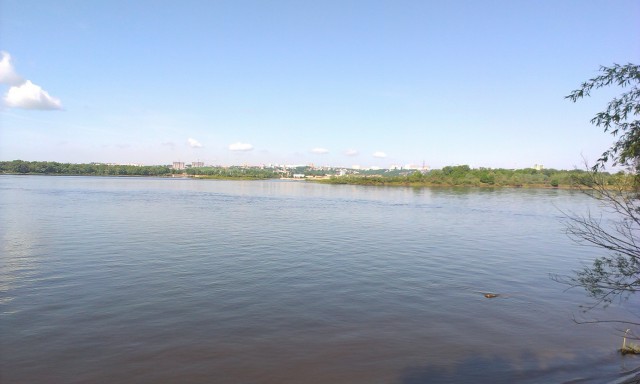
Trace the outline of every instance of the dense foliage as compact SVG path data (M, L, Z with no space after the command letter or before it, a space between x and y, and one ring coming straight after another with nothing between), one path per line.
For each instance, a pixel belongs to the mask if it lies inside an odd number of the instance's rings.
M49 162L12 160L0 162L0 173L21 174L77 175L110 176L168 176L174 174L182 174L210 178L223 178L260 179L277 178L281 176L272 169L264 169L256 167L211 167L189 168L185 170L174 170L167 166L158 165L154 166L119 165L102 164L98 163L81 164Z
M482 187L493 186L498 187L502 186L523 187L570 187L580 183L588 181L588 172L580 170L570 170L572 171L549 169L537 170L532 168L512 170L508 169L496 169L484 168L472 169L466 165L448 166L438 170L434 170L424 173L416 171L402 175L352 175L333 177L326 181L333 184L385 185L437 186L463 186ZM622 173L613 175L602 173L609 183L613 183L618 179L627 177Z
M106 176L110 175L117 176L159 176L168 175L172 172L168 166L146 166L124 165L113 165L94 163L80 164L51 162L15 160L0 162L0 173L25 174L84 175L99 175Z
M273 169L266 169L258 167L241 167L236 166L232 167L208 167L190 168L185 170L186 174L194 176L199 176L209 178L220 178L227 179L231 178L254 179L264 179L279 178L280 174L276 173Z

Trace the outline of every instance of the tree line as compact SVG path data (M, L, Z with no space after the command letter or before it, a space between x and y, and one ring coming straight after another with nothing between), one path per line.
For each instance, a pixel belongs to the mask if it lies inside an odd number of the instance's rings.
M480 187L484 186L541 187L570 187L577 184L588 185L591 181L589 172L581 170L565 170L545 169L539 170L531 168L521 169L501 169L481 168L473 169L466 165L445 167L427 172L385 171L380 170L375 173L365 173L335 176L319 181L334 184L421 186L463 186ZM268 179L279 178L283 175L274 169L236 166L228 167L207 167L189 168L185 170L174 170L165 165L146 166L124 165L114 165L95 163L81 164L35 161L12 160L0 162L0 173L17 174L87 175L102 176L168 176L174 174L184 174L195 177L225 179ZM622 172L611 174L600 171L600 176L608 186L619 184L629 177ZM309 176L309 169L302 169L298 171ZM327 171L318 171L313 174L322 175Z
M236 179L261 179L280 178L279 174L273 170L254 167L209 167L189 168L185 170L175 170L167 165L141 166L131 165L116 165L97 163L82 163L78 164L41 161L32 161L14 160L0 162L0 173L11 174L37 174L60 175L107 176L168 176L174 174L183 174L205 178Z
M206 178L235 179L268 179L279 178L281 175L276 172L272 169L265 169L257 167L247 167L233 166L231 167L207 167L189 168L184 171L188 175Z
M424 172L417 171L398 175L352 175L328 178L325 182L333 184L383 185L432 186L461 186L476 187L491 186L498 187L502 186L521 187L571 187L578 184L582 185L590 183L589 172L582 170L567 170L545 169L540 170L531 168L521 169L501 169L481 168L473 169L466 165L448 166L441 169ZM622 172L611 174L602 171L601 175L608 184L613 185L629 177Z
M21 174L41 174L64 175L85 175L108 176L163 176L172 174L169 166L156 165L152 166L118 165L112 165L97 163L80 164L39 161L32 161L14 160L0 162L0 173Z

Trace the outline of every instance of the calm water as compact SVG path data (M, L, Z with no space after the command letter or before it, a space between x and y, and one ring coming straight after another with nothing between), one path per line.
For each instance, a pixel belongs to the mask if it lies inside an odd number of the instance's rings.
M565 191L510 189L426 189L332 186L283 181L247 182L170 179L21 176L0 176L0 353L0 374L2 383L165 383L444 383L455 382L494 383L612 383L633 371L640 361L632 357L623 358L614 352L622 341L612 326L574 325L572 317L587 300L582 290L569 290L549 279L549 273L569 273L600 251L575 245L564 235L558 209L584 212L591 202L582 195ZM625 317L627 313L615 307L589 317ZM498 292L504 296L486 300L481 292Z

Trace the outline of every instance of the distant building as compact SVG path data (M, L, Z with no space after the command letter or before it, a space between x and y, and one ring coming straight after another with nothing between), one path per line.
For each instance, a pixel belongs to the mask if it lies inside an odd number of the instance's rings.
M199 167L204 167L204 162L198 161L194 162L192 162L192 167L196 168Z
M173 164L172 168L176 170L184 170L185 168L185 163L183 162L173 162Z
M533 169L540 171L544 169L543 165L539 164L535 164L533 167Z

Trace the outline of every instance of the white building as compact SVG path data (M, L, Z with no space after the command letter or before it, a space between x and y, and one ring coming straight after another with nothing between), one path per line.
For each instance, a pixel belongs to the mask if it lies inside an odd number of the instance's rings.
M183 162L173 162L173 164L172 168L176 170L184 170L185 168L185 163Z

